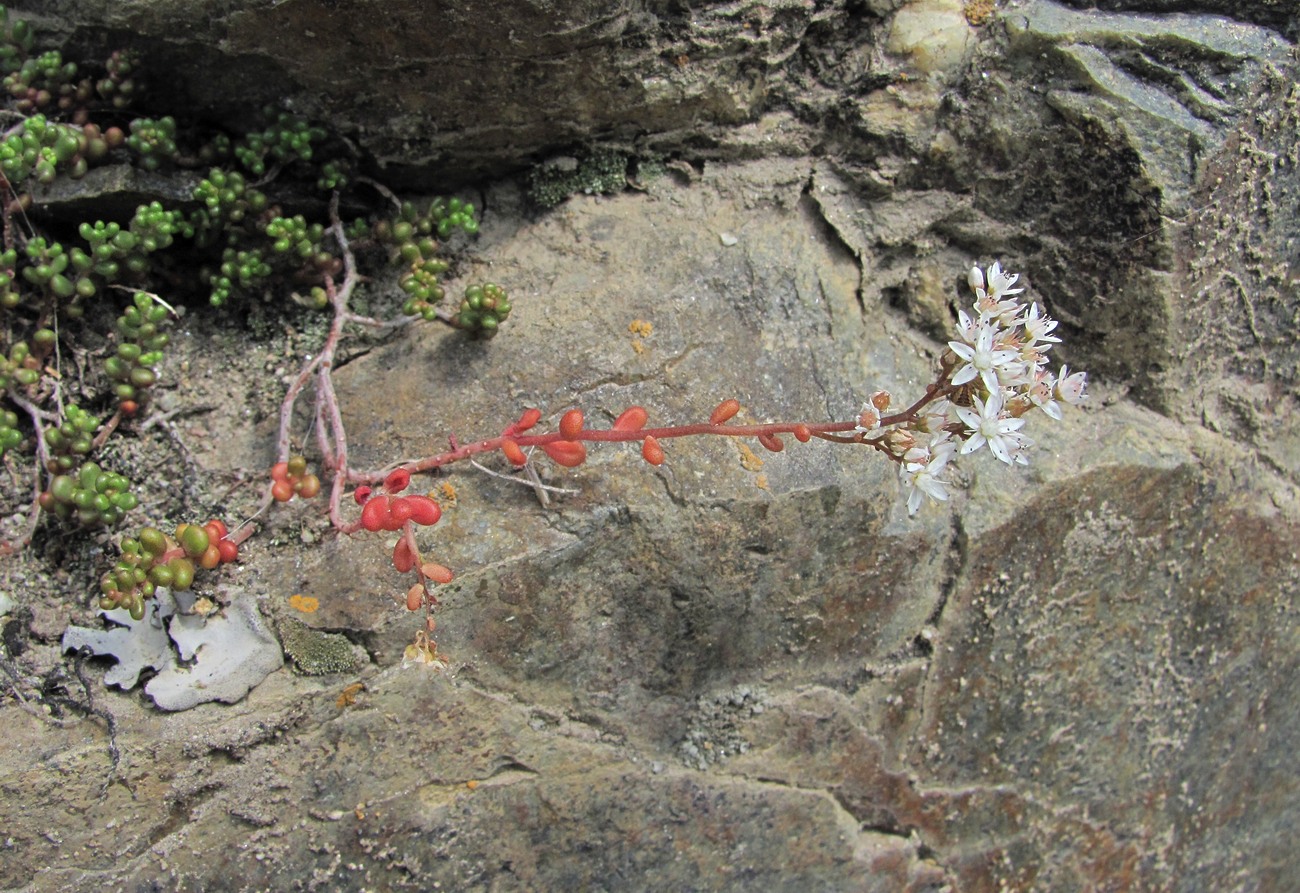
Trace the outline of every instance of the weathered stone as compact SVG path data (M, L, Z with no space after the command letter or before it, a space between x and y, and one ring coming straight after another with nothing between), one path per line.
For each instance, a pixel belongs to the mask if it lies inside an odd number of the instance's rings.
M268 102L332 124L386 169L387 177L424 181L435 170L444 184L516 170L563 148L599 140L628 144L651 134L662 152L700 141L724 141L729 127L755 120L767 101L769 79L795 51L818 14L805 2L714 4L695 10L662 4L520 1L493 5L490 16L476 3L429 4L404 0L317 0L269 4L258 2L106 2L102 0L63 0L13 5L47 33L101 53L123 44L142 50L155 101L196 108L237 129L258 126L253 113Z
M1027 263L1051 300L1048 308L1073 331L1075 347L1085 346L1089 367L1131 379L1138 399L1166 411L1179 411L1184 400L1183 377L1170 373L1187 360L1181 320L1197 312L1181 280L1180 259L1193 251L1177 245L1189 221L1201 215L1221 156L1234 151L1238 129L1259 129L1260 110L1285 102L1286 70L1294 71L1294 46L1276 31L1210 15L1130 13L1075 10L1044 0L1005 11L1007 47L976 61L981 73L958 116L939 119L968 147L974 182L973 208L990 218L1021 229ZM958 175L970 183L972 171Z
M962 2L958 0L914 0L901 8L893 15L887 49L891 52L907 56L912 65L921 73L946 72L953 71L963 63L973 42L973 30L967 21Z
M562 33L554 6L522 16L522 54L554 37L554 71L507 58L477 113L514 109L517 143L472 116L448 87L449 126L435 134L411 125L434 101L415 77L444 37L354 28L329 18L364 6L282 3L263 21L312 28L329 53L273 63L343 119L366 121L366 148L408 169L503 170L565 138L619 131L638 115L666 146L697 146L696 166L617 197L577 197L540 218L526 211L517 183L492 186L480 238L462 268L507 284L516 310L498 339L473 345L447 330L413 329L344 359L335 373L358 467L497 432L527 404L544 408L546 425L575 404L597 425L637 402L657 421L703 418L721 397L739 397L747 418L851 415L878 386L905 400L929 380L970 263L1002 257L1064 323L1067 361L1094 370L1089 404L1057 426L1038 425L1029 469L964 458L953 504L907 519L892 466L866 452L815 442L755 457L729 442L671 442L664 467L647 467L632 448L601 449L573 473L541 467L545 482L577 490L544 510L526 488L462 468L448 474L458 499L420 546L457 571L437 618L448 674L396 669L415 628L379 536L250 547L240 586L273 599L308 590L321 604L311 623L348 632L373 658L352 680L275 673L239 704L161 716L126 696L95 694L114 712L123 760L113 776L102 725L48 726L9 699L1 706L16 756L0 761L0 790L25 808L8 826L7 874L33 890L266 888L891 890L1282 889L1300 870L1289 835L1297 823L1297 529L1293 380L1294 70L1273 33L1233 24L1236 43L1218 47L1206 9L1294 34L1293 6L1145 1L1126 16L1035 3L980 31L970 77L957 84L911 80L875 61L895 6L715 5L673 18L681 33L615 52L606 39L631 33L615 18ZM230 34L184 64L247 60L237 77L265 81L276 30L257 35L251 9L134 3L97 5L99 19L151 33L166 58L213 21ZM196 453L207 467L225 469L230 446L270 442L271 429L238 400L216 401L204 423L227 438ZM207 333L185 331L195 385L268 377L264 357L204 358ZM388 52L374 77L389 90L409 79L391 132L367 87L348 77L369 64L330 43L347 38ZM662 59L622 107L603 66L625 52L632 69L669 45L689 59ZM511 78L539 72L588 88L588 104L558 106ZM1195 160L1168 149L1191 133L1204 148ZM563 48L567 38L592 40L581 66ZM677 114L702 116L692 144ZM1209 206L1191 225L1161 217ZM697 163L733 150L748 164Z

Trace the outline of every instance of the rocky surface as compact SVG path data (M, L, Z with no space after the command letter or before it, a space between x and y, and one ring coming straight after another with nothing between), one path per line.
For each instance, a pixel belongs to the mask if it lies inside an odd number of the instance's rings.
M1109 3L1107 12L1040 1L987 12L924 0L910 5L714 4L701 9L528 6L495 52L586 39L585 70L552 44L546 68L498 64L476 110L445 93L437 129L416 126L436 93L418 88L449 33L488 53L468 24L389 47L401 31L342 27L372 5L282 3L264 18L228 2L177 26L175 3L85 4L64 18L83 41L100 25L136 30L201 67L231 59L251 86L275 63L306 110L330 109L376 159L409 176L500 174L577 142L623 139L621 127L686 162L638 192L572 199L544 216L529 208L516 181L486 186L484 226L461 273L507 284L517 309L500 337L481 345L425 326L351 352L336 374L358 465L370 465L495 431L527 405L609 419L638 402L659 421L694 419L734 395L748 418L847 417L878 386L905 399L929 381L971 261L1002 257L1065 324L1063 360L1094 371L1090 404L1058 425L1036 423L1038 445L1028 470L964 460L955 503L908 519L892 470L862 451L815 443L757 457L732 443L674 442L658 470L617 446L546 482L578 491L543 509L528 489L464 468L447 476L457 495L427 548L459 573L438 620L449 672L399 667L413 630L373 538L335 539L310 516L274 522L228 586L259 594L262 613L346 634L369 658L351 673L310 677L282 668L238 703L164 714L87 676L98 714L47 715L41 694L65 623L46 592L4 627L27 703L6 695L4 769L6 884L19 889L273 889L1282 890L1300 870L1289 836L1300 818L1291 754L1300 738L1295 383L1296 19L1285 3ZM278 386L311 344L301 331L244 342L203 331L199 314L179 342L175 373L215 408L186 433L194 459L216 474L269 456ZM399 98L391 120L361 95L341 59ZM318 55L274 46L273 23L312 31ZM316 613L293 611L291 593L319 599ZM912 37L929 20L945 37L937 44ZM525 75L545 70L553 97Z

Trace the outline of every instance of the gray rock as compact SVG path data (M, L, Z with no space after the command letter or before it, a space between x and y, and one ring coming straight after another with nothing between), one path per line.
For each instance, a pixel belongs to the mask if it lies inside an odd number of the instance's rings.
M490 436L532 404L550 425L575 404L596 424L638 402L659 422L704 418L720 398L740 398L747 418L850 417L876 387L906 399L931 378L969 263L1001 257L1063 321L1063 359L1094 371L1090 403L1057 426L1039 425L1028 470L963 459L954 503L907 519L892 468L864 451L815 442L753 457L731 442L670 442L663 467L647 467L632 448L605 448L574 472L540 467L545 481L579 491L544 511L527 489L462 468L449 473L459 498L420 546L459 575L444 591L437 632L450 672L396 669L414 632L383 542L332 537L246 566L260 592L310 591L321 603L311 622L366 642L365 688L275 673L242 703L165 716L114 700L130 788L68 785L68 773L99 779L108 758L73 733L14 723L19 748L58 757L14 761L4 784L28 806L13 824L12 874L35 889L314 887L318 888L876 890L1283 889L1300 869L1290 838L1297 823L1297 533L1294 310L1295 162L1293 3L1112 3L1118 14L1033 2L976 31L970 66L916 79L907 59L880 56L896 4L711 6L598 16L586 7L523 9L516 38L493 42L456 18L437 34L354 27L360 5L280 4L256 23L250 9L221 3L181 17L172 4L93 4L90 24L137 28L188 72L230 58L255 96L283 72L303 109L332 108L376 156L406 170L499 171L640 121L654 141L705 163L636 194L576 197L542 218L526 213L517 183L492 186L480 239L467 262L509 286L516 310L500 336L485 345L421 327L354 357L336 373L356 465L379 465L456 437ZM472 111L450 68L501 54ZM215 22L226 38L182 60L180 47ZM220 406L209 424L247 430L241 406ZM318 54L294 53L284 21L311 35ZM540 91L538 85L580 85L589 105ZM381 21L410 24L411 7L396 4ZM463 38L467 56L443 53L445 34Z

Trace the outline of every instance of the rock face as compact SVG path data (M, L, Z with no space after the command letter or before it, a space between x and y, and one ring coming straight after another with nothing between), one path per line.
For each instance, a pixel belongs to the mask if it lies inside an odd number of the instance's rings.
M311 678L278 671L240 703L160 716L124 695L96 695L115 714L122 765L111 771L102 725L49 726L5 703L19 755L0 770L6 801L28 804L10 826L9 882L32 889L318 889L1283 890L1299 872L1300 791L1291 758L1300 742L1297 369L1296 15L1290 3L971 4L878 2L862 4L520 4L489 32L461 6L393 3L54 3L40 9L83 43L134 34L175 65L177 87L235 117L245 98L281 98L335 120L379 164L410 178L507 176L529 161L585 143L658 149L689 163L637 193L574 199L540 216L507 178L486 186L485 219L465 275L507 283L517 310L500 336L483 346L441 330L415 329L354 357L336 375L358 466L429 452L431 442L493 434L527 405L609 419L636 402L661 421L703 418L722 397L738 397L750 418L849 417L877 387L906 400L930 379L971 261L1001 257L1064 324L1062 359L1094 371L1090 404L1058 425L1037 423L1029 470L965 460L955 503L908 519L892 468L862 451L813 442L757 457L732 443L674 442L657 470L625 448L602 450L572 474L542 469L547 483L578 490L544 510L524 488L464 469L449 477L458 494L427 546L458 573L439 616L439 641L454 663L446 675L397 666L414 629L390 598L384 550L367 538L274 546L248 560L240 588L264 593L269 613L293 591L320 599L311 623L363 642L373 662L355 675ZM224 406L211 425L254 439L240 407ZM265 371L234 352L220 374L252 377ZM942 47L912 37L926 20L942 26Z

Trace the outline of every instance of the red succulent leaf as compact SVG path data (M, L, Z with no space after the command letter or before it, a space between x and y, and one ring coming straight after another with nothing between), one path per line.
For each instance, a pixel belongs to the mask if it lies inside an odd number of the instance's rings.
M370 531L378 531L384 529L389 513L389 497L381 494L371 498L364 504L361 515L361 526Z
M402 536L394 547L392 560L395 568L399 573L406 573L412 570L415 566L417 558L413 553L408 543L407 536Z
M430 526L437 523L441 516L441 509L437 502L427 496L419 495L404 496L404 502L408 504L411 510L410 520L422 526Z
M731 398L723 401L717 405L711 414L710 419L710 424L715 425L719 425L727 421L736 415L740 409L740 404L738 400Z
M631 406L618 417L613 424L613 430L620 431L636 431L643 427L649 418L647 412L642 406Z
M642 444L642 457L651 465L658 466L662 464L665 458L664 453L657 440L653 436L647 435Z
M386 491L391 494L399 493L409 485L410 479L410 472L402 468L398 468L388 474L384 481L383 486Z
M586 457L586 449L582 442L562 440L544 444L542 448L551 459L559 465L571 468L581 465Z
M560 434L567 440L576 440L583 428L584 416L580 409L570 409L562 416L559 427Z
M527 457L515 441L508 438L503 438L501 444L501 450L509 462L516 467L523 467L527 462Z

